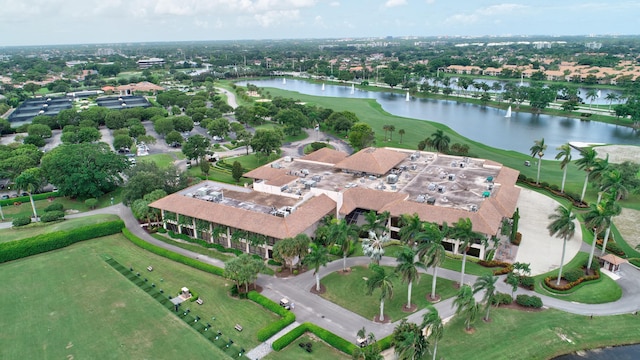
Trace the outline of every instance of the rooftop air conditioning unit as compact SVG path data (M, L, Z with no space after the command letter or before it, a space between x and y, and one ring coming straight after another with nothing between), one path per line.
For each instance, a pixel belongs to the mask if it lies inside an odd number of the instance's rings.
M427 199L427 204L431 205L435 205L436 199L437 198L431 197Z

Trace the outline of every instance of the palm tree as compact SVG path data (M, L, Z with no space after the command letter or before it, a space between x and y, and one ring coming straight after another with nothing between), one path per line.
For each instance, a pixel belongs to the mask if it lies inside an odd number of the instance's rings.
M623 183L624 179L619 169L613 169L608 171L601 177L600 182L600 190L603 192L609 192L612 196L614 200L619 201L627 197L629 193L629 191Z
M31 168L24 171L19 175L16 178L14 182L17 190L23 190L27 192L29 196L32 208L35 221L38 221L38 216L33 198L33 193L42 187L44 183L44 178L42 170L39 168Z
M431 142L430 141L431 146L441 153L446 153L448 150L450 141L450 137L444 134L443 130L436 130L436 132L431 134L430 138Z
M389 140L391 141L392 139L392 135L393 133L396 129L394 125L389 125L388 131L389 131L390 136Z
M402 140L404 135L405 135L405 130L403 129L399 129L398 132L400 136L400 144L402 144Z
M380 308L379 321L384 322L384 303L386 299L391 299L393 296L393 283L392 281L395 277L395 273L391 272L386 272L384 268L376 264L370 264L369 268L374 273L366 280L367 295L371 295L376 289L380 289Z
M378 235L374 232L370 231L368 237L362 240L362 247L364 255L369 256L375 264L379 264L381 259L384 254L384 248L391 240L387 234Z
M576 217L572 212L571 207L565 207L560 205L555 209L555 213L551 214L548 218L553 221L547 226L550 236L557 235L563 239L563 245L559 273L557 279L556 285L560 285L560 281L562 274L567 241L571 239L575 233L575 225L574 221Z
M389 212L385 212L378 214L372 210L365 214L365 224L362 225L361 230L365 232L372 232L378 235L383 234L387 229L387 221L390 215Z
M423 334L422 328L417 325L418 324L408 322L407 319L402 319L401 323L396 326L392 335L392 343L395 349L395 353L398 360L410 360L421 359L428 351L428 343L426 338Z
M406 307L407 309L411 309L411 301L412 285L414 281L419 281L420 275L418 268L426 269L426 265L418 258L416 261L416 251L407 246L404 246L401 252L398 254L397 259L398 264L396 267L396 273L400 274L402 281L408 283L408 299Z
M590 177L590 173L593 169L596 163L597 155L596 151L592 148L585 149L581 149L580 152L582 157L575 162L578 168L586 172L585 179L581 196L580 201L583 203L586 192L587 185Z
M329 236L333 239L334 243L338 244L341 248L343 255L343 272L346 272L346 259L351 249L354 244L354 240L358 238L359 232L358 227L354 224L348 224L345 219L333 219L330 225Z
M423 316L423 320L421 326L426 332L427 339L433 339L433 360L436 360L438 341L443 337L444 333L444 326L437 310L433 305L428 305L426 309L427 311Z
M412 214L414 215L402 214L400 218L400 223L401 227L398 234L400 238L400 240L406 244L412 245L416 240L417 235L423 230L423 222L417 213Z
M567 142L556 149L560 151L555 157L556 161L561 159L560 167L563 171L563 175L561 189L561 193L564 193L564 190L567 172L568 165L571 161L572 158L571 153L571 147Z
M463 255L463 259L461 271L461 276L459 285L462 286L464 283L464 279L467 255L467 252L472 242L481 235L473 231L472 226L473 226L471 220L468 218L460 218L454 225L452 229L452 238L456 239L460 242L458 247L459 251L461 250Z
M316 291L320 293L320 282L319 271L320 267L325 266L329 261L329 254L327 248L323 246L314 244L313 243L310 245L311 251L304 257L303 264L314 269L313 275L315 276L316 280Z
M591 248L587 267L587 271L590 271L595 250L595 246L597 241L597 235L606 229L605 237L608 238L611 224L611 218L619 214L621 209L620 207L613 199L607 198L598 203L591 204L584 217L585 226L594 229L594 237ZM603 251L606 251L606 244L603 242Z
M533 157L537 156L539 157L537 173L536 184L540 184L539 183L541 164L541 160L547 147L544 142L544 138L539 139L541 140L536 140L535 139L534 144L530 149L532 158Z
M591 109L593 101L594 100L599 97L598 96L597 91L593 89L591 89L587 91L586 95L585 95L587 99L590 99L590 104L589 108Z
M465 317L465 328L468 332L471 328L471 323L474 321L478 311L478 304L476 304L472 288L468 285L462 285L458 292L453 304L456 308L455 315L461 315Z
M485 302L486 312L484 319L486 321L490 320L489 316L490 310L495 295L496 287L496 283L499 277L488 274L486 274L479 277L474 284L473 289L473 294L484 290L483 302Z
M433 267L432 288L430 299L433 300L437 299L436 291L437 279L437 268L444 263L446 256L446 251L442 243L448 231L447 223L443 223L442 228L436 223L430 223L425 226L425 230L420 237L424 234L424 237L428 238L429 241L421 242L418 247L418 256L423 259L423 261L427 267Z
M617 100L619 99L618 95L612 92L609 92L605 97L609 104L609 110L611 110L612 102Z

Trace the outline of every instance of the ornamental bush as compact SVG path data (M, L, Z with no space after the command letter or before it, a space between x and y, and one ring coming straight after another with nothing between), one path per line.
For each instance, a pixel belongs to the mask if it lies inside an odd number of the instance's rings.
M537 296L521 295L517 295L516 299L516 303L520 305L525 307L536 308L541 308L543 305L542 300Z
M513 302L513 298L510 294L498 292L495 295L492 299L492 304L495 305L508 305L512 303Z
M44 223L56 221L64 218L65 215L63 211L49 211L44 213L41 217L41 221Z
M532 290L534 289L535 281L536 280L532 277L528 276L520 276L519 278L519 282L520 286L527 289Z
M44 212L58 211L62 211L64 210L63 205L62 203L53 203L48 206L44 208Z
M31 221L32 221L30 216L20 216L14 218L12 224L14 227L18 227L25 226L31 223Z
M571 283L576 281L581 278L585 275L584 270L583 270L579 268L573 268L564 272L562 276L565 280Z

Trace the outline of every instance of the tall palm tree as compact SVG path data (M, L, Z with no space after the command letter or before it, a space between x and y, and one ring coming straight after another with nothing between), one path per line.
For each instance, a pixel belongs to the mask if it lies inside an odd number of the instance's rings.
M340 246L343 254L343 272L347 271L346 270L346 259L354 244L355 239L357 239L359 234L359 228L354 224L348 224L345 219L333 219L329 226L330 230L329 229L330 238L332 238L334 242Z
M449 150L450 137L444 134L443 130L438 129L440 130L436 130L436 132L432 133L430 137L431 141L431 146L433 146L436 150L437 151L441 153L445 153Z
M365 232L373 232L377 235L381 235L387 231L387 221L390 215L389 212L384 212L379 214L372 210L365 214L365 224L361 225L361 230Z
M467 255L468 250L473 241L481 236L481 235L473 231L472 227L473 227L471 220L468 218L460 218L454 225L451 231L452 238L456 239L460 242L458 247L459 251L462 251L463 256L463 260L462 264L460 281L459 285L462 286L464 283L464 279Z
M387 132L389 131L390 125L386 124L382 127L384 131L384 141L387 141Z
M537 173L536 184L540 184L539 183L541 164L541 160L544 155L544 151L546 150L547 146L545 143L544 138L539 139L541 140L536 140L535 139L534 144L530 149L532 158L533 157L537 156L539 157Z
M421 327L426 330L428 340L433 339L433 360L436 360L438 341L443 337L444 333L444 326L437 310L433 305L428 305L426 309L427 311L423 316L423 320L421 324Z
M629 191L624 183L624 178L619 169L613 169L608 171L601 177L600 182L600 190L603 192L607 192L611 194L614 200L619 201L627 197L629 193Z
M313 275L315 276L316 282L316 291L320 292L320 283L319 270L322 266L326 266L329 261L329 254L327 248L323 246L314 244L313 243L310 245L311 251L304 258L303 263L309 267L314 269Z
M398 360L410 360L421 359L428 351L428 344L427 339L423 334L422 328L416 324L407 321L407 319L403 319L395 328L392 335L392 343L395 349L394 351Z
M473 289L474 294L481 291L484 291L483 300L481 301L485 302L486 313L484 319L485 321L489 321L489 314L493 299L495 297L496 283L499 277L488 274L486 274L479 277L474 284Z
M380 310L379 321L384 322L384 301L393 297L393 283L392 281L395 277L395 273L391 272L387 272L384 268L376 264L370 264L369 267L373 273L366 281L367 295L371 295L376 289L380 289Z
M404 129L400 129L399 128L398 133L400 136L400 144L402 144L402 141L403 137L405 134L406 133Z
M592 148L588 148L586 149L581 149L580 153L582 157L576 161L576 165L577 165L579 169L584 170L586 174L580 201L583 203L586 192L587 185L590 177L590 174L594 167L597 159L597 155L596 151Z
M605 97L609 104L609 110L611 110L612 102L618 100L618 95L612 92L609 92Z
M610 171L609 164L609 156L608 153L604 159L599 158L595 159L594 165L589 175L589 180L597 184L601 182L603 177ZM601 193L598 198L598 203L601 198Z
M44 185L44 176L42 170L39 168L31 168L24 171L19 175L16 178L14 182L17 190L22 190L27 192L29 196L32 208L35 221L38 221L38 216L33 198L33 193L39 189Z
M572 213L571 207L565 207L561 205L556 208L554 213L549 216L551 222L547 227L550 236L556 235L563 239L563 244L560 267L557 279L556 285L560 285L562 274L566 249L566 243L575 235L575 223L576 215Z
M394 125L389 125L388 132L389 130L390 137L389 139L391 142L392 138L393 133L396 129Z
M443 223L442 228L436 223L427 223L424 231L418 238L426 237L429 241L420 242L418 248L418 257L422 259L426 266L433 268L432 287L430 298L433 300L437 299L436 291L437 279L437 268L444 263L446 256L446 251L442 243L448 231L447 223Z
M426 267L420 258L416 259L416 251L410 247L404 246L399 254L398 253L397 260L396 273L400 274L402 281L408 283L408 298L406 308L411 310L411 301L412 285L414 281L419 281L420 275L418 269L420 268L425 269Z
M406 244L412 245L416 240L417 235L423 230L424 225L418 214L414 213L413 215L406 214L402 214L400 218L400 223L401 227L398 234L400 238L400 240Z
M586 98L590 100L590 104L589 108L591 109L593 101L598 97L597 91L593 89L589 89L591 90L588 90L585 96L586 96Z
M465 328L468 332L471 328L471 323L474 321L479 309L474 297L472 288L468 285L462 285L457 294L454 300L453 304L456 308L455 315L461 315L465 317Z
M586 226L593 229L594 233L594 237L591 248L587 268L588 272L590 270L593 259L598 234L606 229L610 229L612 216L619 214L619 206L611 199L607 198L598 203L594 203L590 204L589 208L583 218ZM608 231L606 235L608 238Z
M612 194L607 197L605 203L606 213L612 217L620 215L622 209L615 199L615 196ZM605 254L607 245L610 235L612 221L609 221L607 228L606 228L603 240L602 248L601 252L601 256Z
M561 193L564 193L564 190L567 172L568 165L572 159L571 150L571 146L567 143L558 147L559 153L555 157L556 160L560 160L560 167L563 171L563 175L561 187Z

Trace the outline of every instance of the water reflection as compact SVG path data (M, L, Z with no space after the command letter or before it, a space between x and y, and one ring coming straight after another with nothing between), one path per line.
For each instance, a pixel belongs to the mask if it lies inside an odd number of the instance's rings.
M314 84L299 80L288 79L287 84L282 84L281 79L250 81L260 87L270 87L299 92L307 95L349 98L366 98L375 99L385 111L398 116L438 122L447 125L465 137L498 148L512 150L527 154L534 140L544 138L549 150L571 141L591 143L631 144L636 145L640 143L640 132L628 128L607 124L563 117L539 114L521 113L514 106L511 118L505 118L504 110L451 100L419 99L412 98L407 102L404 94L398 94L386 92L371 92L356 89L351 95L351 85L326 85L323 92L321 84Z

